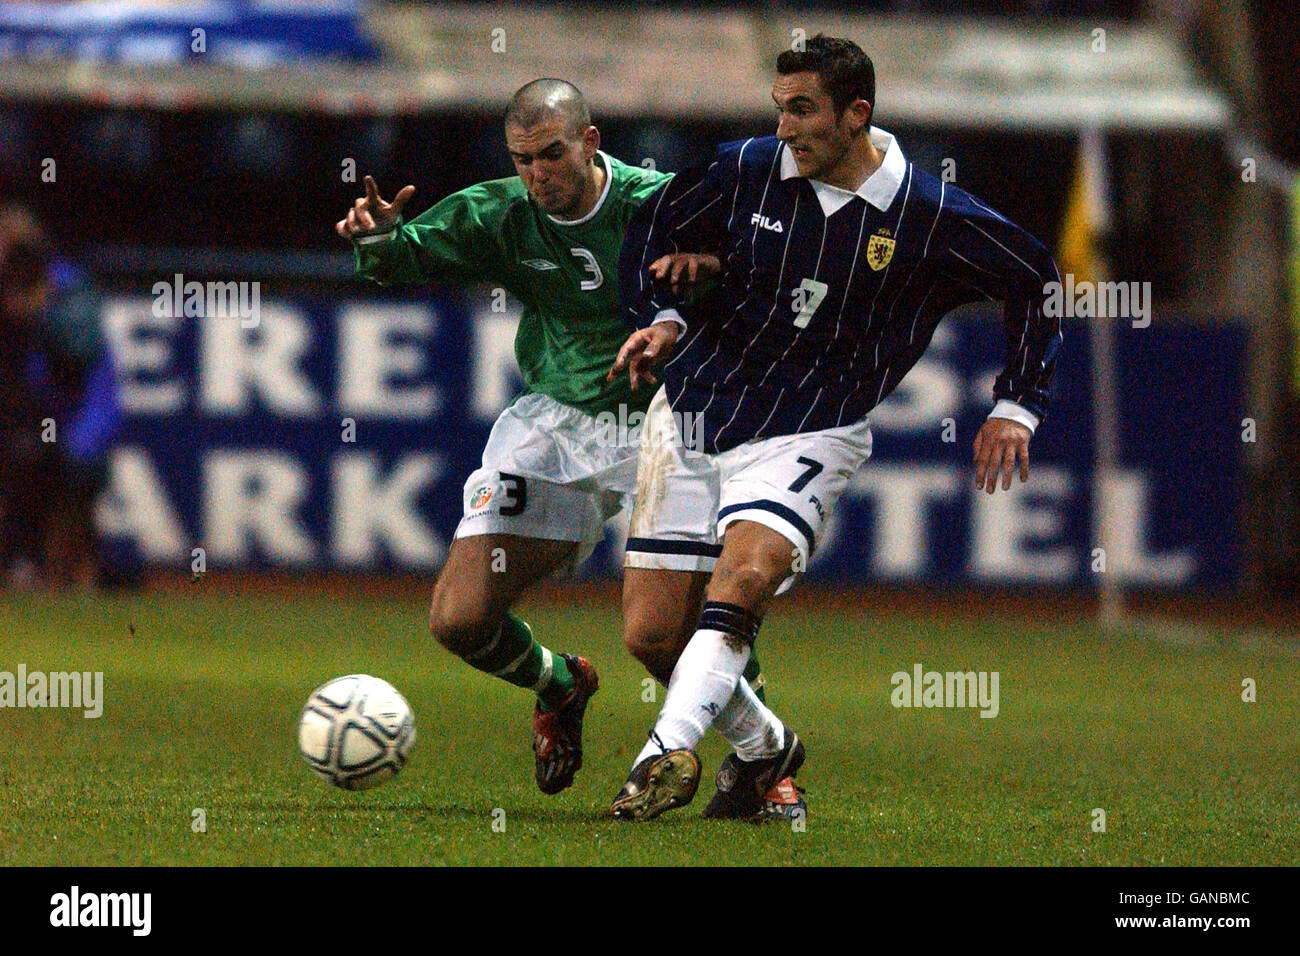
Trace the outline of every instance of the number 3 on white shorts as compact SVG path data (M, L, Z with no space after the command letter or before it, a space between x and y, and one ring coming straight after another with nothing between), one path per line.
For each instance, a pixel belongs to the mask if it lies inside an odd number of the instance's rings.
M813 279L805 278L801 280L800 286L792 291L793 298L792 309L798 313L793 322L794 327L802 329L807 327L813 315L829 291L827 284Z

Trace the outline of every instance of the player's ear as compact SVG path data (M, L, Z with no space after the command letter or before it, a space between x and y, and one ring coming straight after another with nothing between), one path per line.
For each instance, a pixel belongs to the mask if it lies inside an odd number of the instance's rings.
M593 125L588 127L583 131L584 155L588 160L593 159L600 146L601 139L598 129Z
M857 99L848 105L846 111L852 119L852 130L855 134L858 130L869 130L873 112L873 104L863 99Z

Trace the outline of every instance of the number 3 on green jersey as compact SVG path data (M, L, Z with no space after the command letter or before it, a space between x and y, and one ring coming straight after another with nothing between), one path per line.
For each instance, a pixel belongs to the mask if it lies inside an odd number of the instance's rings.
M580 287L583 291L593 291L601 287L603 283L603 274L595 255L585 248L579 247L570 248L571 254L578 258L584 264L584 268L592 274L593 278L581 280Z

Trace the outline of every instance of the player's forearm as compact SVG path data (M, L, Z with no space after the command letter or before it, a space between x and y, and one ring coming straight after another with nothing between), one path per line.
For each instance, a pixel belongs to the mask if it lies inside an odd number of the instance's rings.
M1001 280L1007 361L995 384L994 397L998 402L1011 402L1040 422L1046 415L1056 358L1062 339L1060 319L1048 315L1046 305L1050 284L1060 276L1057 266L1045 246L1025 230L1009 221L988 217L982 225L982 235L991 240L982 249L988 255L987 268ZM1033 430L1033 426L1019 416L1006 415L1022 421Z
M685 253L701 253L721 257L723 238L712 211L717 205L721 188L718 179L719 164L715 161L708 169L697 168L675 176L661 189L646 200L628 224L620 258L621 298L628 305L629 324L634 329L646 328L660 321L673 321L684 331L686 327L685 315L695 293L697 281L707 281L707 276L697 280L694 274L678 288L673 288L682 278L655 274L655 263Z
M1040 302L1009 300L1006 305L1007 364L994 383L994 398L999 402L1011 402L1035 416L1039 423L1046 416L1057 355L1063 338L1059 320L1045 316Z
M995 398L1014 402L1042 420L1046 414L1057 355L1063 340L1060 318L1047 315L1046 302L1049 282L1059 275L1053 259L1043 246L1026 234L1027 244L1023 254L1026 261L1033 265L1036 276L1030 280L1021 267L1013 292L1005 300L1004 323L1007 339L1007 363L995 386Z
M356 238L352 241L355 258L356 270L358 275L384 285L418 282L424 279L405 228L397 225L390 233Z
M665 248L666 243L655 240L651 221L637 217L629 226L625 234L620 261L620 296L625 305L625 316L630 332L646 328L653 324L662 313L674 312L680 322L680 307L684 304L682 296L674 292L669 283L659 281L651 271L651 264L672 250Z

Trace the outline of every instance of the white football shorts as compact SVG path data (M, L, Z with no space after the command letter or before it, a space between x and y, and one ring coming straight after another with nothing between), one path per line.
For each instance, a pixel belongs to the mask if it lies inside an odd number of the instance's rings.
M754 440L713 456L691 449L689 427L685 441L662 387L649 407L639 456L635 505L631 516L624 565L635 568L712 572L722 548L721 541L727 527L737 520L753 521L777 531L791 542L793 564L798 556L804 568L822 538L832 509L856 472L870 457L872 440L867 420L819 431ZM794 574L782 583L777 593L787 591L797 579Z
M532 393L520 397L498 416L484 449L481 467L470 474L463 489L463 515L455 534L456 538L488 534L508 534L534 538L577 542L581 545L565 570L571 570L587 558L602 539L605 522L629 505L635 489L638 445L615 441L616 434L593 417L542 394Z

